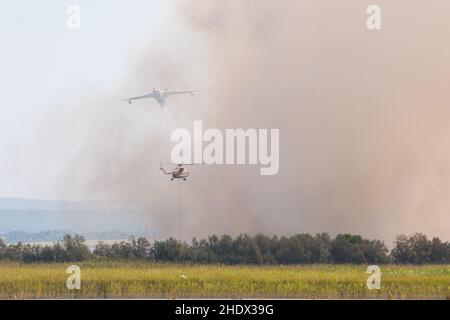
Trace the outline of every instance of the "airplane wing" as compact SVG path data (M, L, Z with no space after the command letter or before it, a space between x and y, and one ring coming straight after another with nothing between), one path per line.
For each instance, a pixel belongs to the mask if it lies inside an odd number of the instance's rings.
M193 97L193 93L195 92L199 92L197 91L166 91L162 93L165 98L171 96L181 94L191 94Z
M151 98L155 98L155 95L153 93L149 93L151 94L148 94L140 96L134 97L123 99L121 100L124 101L128 101L130 104L132 100L144 99Z

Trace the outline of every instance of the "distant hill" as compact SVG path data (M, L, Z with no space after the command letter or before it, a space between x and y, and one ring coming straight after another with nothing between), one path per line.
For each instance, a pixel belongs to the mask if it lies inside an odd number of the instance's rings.
M21 242L25 243L40 242L52 242L59 241L67 234L75 235L73 234L80 233L69 230L48 230L34 233L27 232L23 231L11 231L4 234L0 234L0 238L7 243L14 243ZM130 235L124 232L113 230L112 231L94 232L85 232L80 234L87 240L109 240L128 239ZM145 234L138 233L132 235L136 236L148 236Z
M125 209L129 210L131 209L138 210L144 207L148 207L152 204L140 202L128 203L116 200L104 201L93 200L89 201L59 201L35 199L17 198L0 198L0 210L121 210Z
M149 207L153 207L157 210L157 206L152 206L145 203L135 203L131 204L118 201L56 201L32 199L14 198L0 198L0 235L4 236L9 233L11 238L18 239L18 235L22 234L23 238L33 237L37 234L50 230L57 231L72 231L83 234L96 233L106 233L114 231L125 234L151 233L151 230L143 229L141 220L130 218L134 216L148 216L147 212ZM44 234L40 234L45 238Z

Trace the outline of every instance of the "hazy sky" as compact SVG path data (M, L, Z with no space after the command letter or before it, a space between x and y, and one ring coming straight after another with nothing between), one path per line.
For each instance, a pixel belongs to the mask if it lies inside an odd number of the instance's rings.
M2 52L0 62L0 85L2 89L0 129L0 196L54 198L54 184L59 174L59 164L63 163L64 153L51 152L53 157L58 156L50 163L39 160L43 150L36 150L43 145L33 140L37 138L34 134L41 115L51 107L70 108L68 101L77 101L79 95L88 92L96 92L100 96L104 91L118 99L129 93L125 89L121 92L113 92L112 85L117 83L117 78L125 81L131 78L139 58L135 53L152 42L167 45L161 37L170 24L172 34L176 37L177 27L168 20L171 5L170 1L136 0L129 2L117 0L56 1L45 0L37 2L20 0L3 4L0 13L0 39L2 39ZM76 31L68 31L66 27L66 9L71 3L81 7L81 29ZM72 149L63 143L58 147ZM59 134L53 130L52 135Z
M280 170L277 176L261 177L257 166L194 167L192 177L183 186L183 215L186 236L203 236L213 233L258 232L284 234L296 232L350 232L392 240L396 234L418 231L449 238L450 134L449 120L450 29L448 1L377 1L382 11L382 30L370 32L366 27L368 0L333 1L329 0L230 0L104 1L69 2L40 1L31 4L20 1L4 4L0 13L2 110L0 121L0 195L52 199L133 199L163 204L157 211L151 204L143 217L129 217L173 235L177 224L178 184L172 184L148 162L169 159L170 133L174 127L191 127L193 120L204 120L205 126L220 128L280 128ZM195 98L174 98L164 111L151 101L138 102L130 107L120 98L146 93L154 87L187 90L202 89ZM68 3L81 6L81 31L66 31L66 10Z

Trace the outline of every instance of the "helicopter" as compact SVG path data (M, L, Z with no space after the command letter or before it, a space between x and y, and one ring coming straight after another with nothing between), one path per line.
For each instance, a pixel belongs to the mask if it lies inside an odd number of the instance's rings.
M190 174L188 170L183 166L188 165L194 165L192 164L176 164L176 167L172 169L166 169L163 167L163 163L161 163L160 172L166 175L171 175L171 182L175 179L182 179L186 182L186 179Z

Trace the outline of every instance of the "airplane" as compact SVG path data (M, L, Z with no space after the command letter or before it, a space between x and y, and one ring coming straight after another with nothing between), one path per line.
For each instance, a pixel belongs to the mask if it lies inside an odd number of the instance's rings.
M173 169L167 169L163 168L163 164L161 162L160 172L167 175L171 175L171 181L173 181L175 179L184 179L182 180L186 181L186 179L189 175L190 174L188 170L182 166L185 164L177 164L177 167Z
M122 101L126 101L130 104L131 104L133 100L152 98L154 98L161 107L163 107L166 103L167 98L174 95L185 94L191 94L193 97L193 93L199 91L168 91L168 89L164 89L164 90L154 88L151 93L145 95L128 98L122 99Z

